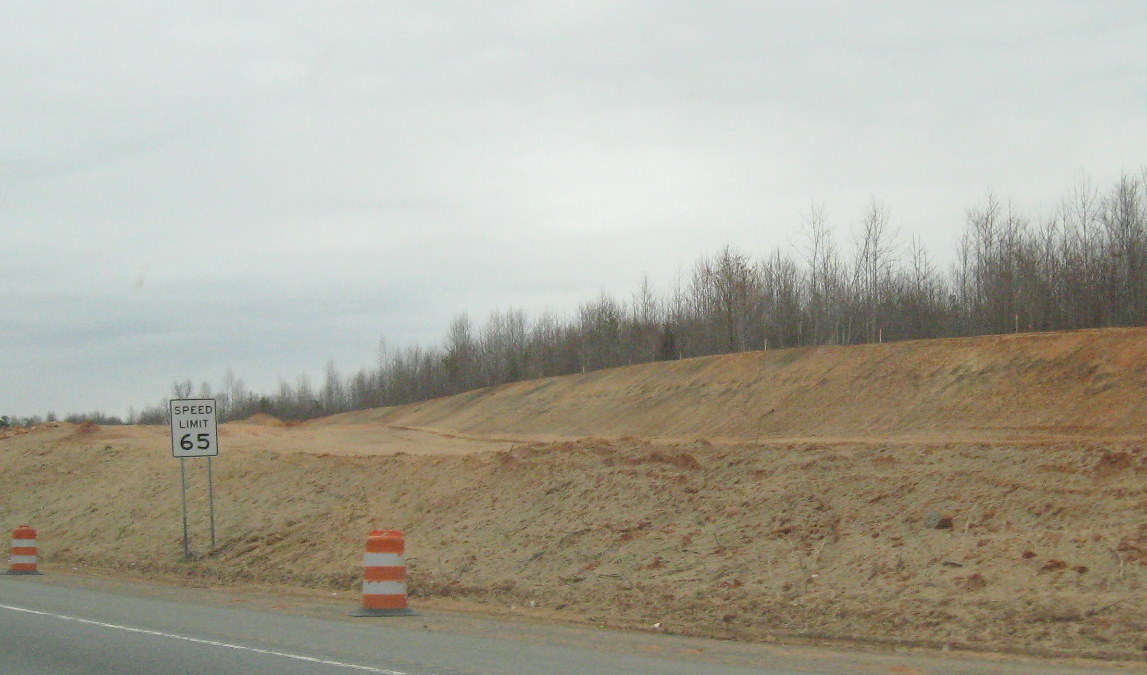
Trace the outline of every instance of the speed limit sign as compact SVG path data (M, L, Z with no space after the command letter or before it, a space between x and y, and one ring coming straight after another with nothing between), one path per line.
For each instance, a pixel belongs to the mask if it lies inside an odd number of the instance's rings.
M182 458L187 457L210 457L219 455L216 408L216 399L172 399L170 403L170 417L172 448L173 456Z

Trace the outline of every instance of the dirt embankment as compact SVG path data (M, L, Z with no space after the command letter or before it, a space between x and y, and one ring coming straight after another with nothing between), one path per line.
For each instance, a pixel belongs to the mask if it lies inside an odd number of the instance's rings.
M398 409L356 413L297 426L262 423L225 425L215 467L218 547L207 553L202 462L190 462L194 547L206 556L182 563L178 471L164 429L48 427L0 440L0 521L36 525L46 561L80 568L169 574L217 583L269 582L352 590L359 578L363 534L378 526L407 531L411 594L417 604L451 599L597 623L756 640L822 637L1138 658L1147 626L1147 446L1143 444L1147 330L1118 330L758 353L645 366L508 386Z
M574 437L597 436L755 441L769 438L920 436L999 438L1147 434L1147 332L1143 329L1110 329L1058 333L1013 335L841 347L821 347L759 352L639 365L575 376L516 383L404 407L360 412L329 418L332 422L365 421L475 433Z

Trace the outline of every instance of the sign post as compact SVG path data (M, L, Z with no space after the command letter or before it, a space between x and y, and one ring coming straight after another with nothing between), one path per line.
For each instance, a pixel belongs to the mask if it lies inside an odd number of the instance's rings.
M214 550L216 545L215 516L213 493L212 457L208 456L207 459L208 488L210 529L211 550Z
M181 491L182 513L184 560L190 560L190 554L188 530L187 493L186 486L185 463L185 458L180 457L181 479Z
M211 548L215 547L215 525L211 458L219 455L217 423L217 408L215 399L172 399L169 403L169 413L173 456L180 459L181 475L181 488L183 515L183 538L185 559L190 559L186 489L185 460L189 457L206 457L208 462L208 494L210 514Z

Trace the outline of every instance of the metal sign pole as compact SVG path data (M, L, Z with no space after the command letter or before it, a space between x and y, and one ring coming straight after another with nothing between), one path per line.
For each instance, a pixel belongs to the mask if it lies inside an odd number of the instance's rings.
M208 477L209 499L210 524L211 542L211 550L214 551L216 544L215 515L213 495L212 458L208 455L207 460Z
M217 403L215 399L202 398L200 399L170 399L169 404L169 419L171 430L172 455L179 458L181 463L181 490L183 509L184 547L185 559L191 560L188 527L187 489L186 480L185 457L208 457L208 482L210 513L211 541L211 550L216 546L213 489L213 482L211 457L218 455Z
M183 536L184 556L185 560L190 560L190 556L188 526L187 494L186 482L185 459L180 457L181 477L181 490L183 523Z

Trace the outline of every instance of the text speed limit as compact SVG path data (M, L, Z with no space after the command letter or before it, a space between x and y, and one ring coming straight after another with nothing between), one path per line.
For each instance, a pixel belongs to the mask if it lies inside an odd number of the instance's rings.
M170 403L170 418L172 442L172 452L175 457L192 457L215 456L219 455L216 409L216 399L172 399Z

